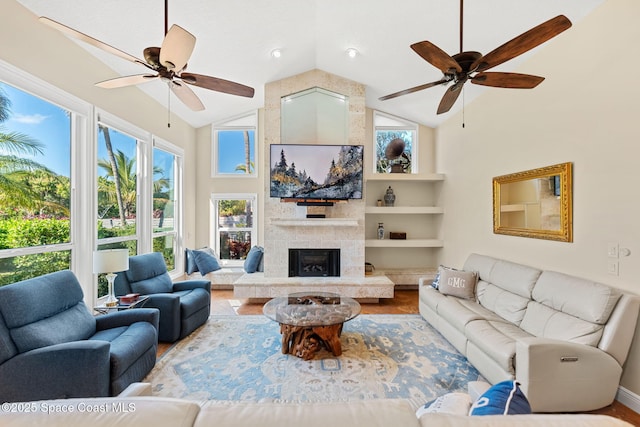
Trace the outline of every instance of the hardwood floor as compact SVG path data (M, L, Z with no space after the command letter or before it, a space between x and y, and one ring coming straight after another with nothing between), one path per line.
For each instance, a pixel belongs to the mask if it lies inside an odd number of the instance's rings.
M362 304L362 314L415 314L419 313L418 306L418 292L415 290L396 290L394 299L389 300L385 299L377 304ZM221 315L225 314L230 315L243 315L262 314L262 303L250 303L244 300L238 300L234 298L232 290L213 290L212 297L211 315ZM615 401L612 405L590 413L607 415L624 420L635 426L640 426L640 415L619 402ZM158 357L170 348L172 344L164 343L159 343Z

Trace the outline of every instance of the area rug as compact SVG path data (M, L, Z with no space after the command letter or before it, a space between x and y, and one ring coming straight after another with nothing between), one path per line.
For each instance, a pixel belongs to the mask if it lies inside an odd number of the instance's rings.
M281 353L281 337L278 324L260 315L231 316L212 316L205 325L170 349L158 362L145 381L152 384L154 395L195 400L252 401L285 401L294 402L317 401L345 401L384 398L405 398L416 408L448 392L466 391L468 381L483 380L477 370L419 315L362 315L344 325L341 339L343 354L337 358L323 349L308 361Z

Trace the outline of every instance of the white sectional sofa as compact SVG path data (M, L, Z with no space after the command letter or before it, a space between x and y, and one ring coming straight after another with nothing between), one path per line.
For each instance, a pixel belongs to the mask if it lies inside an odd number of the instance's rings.
M421 315L458 349L491 384L512 378L520 382L534 412L582 412L596 409L612 404L617 391L623 368L633 337L640 307L640 298L605 285L565 274L540 269L478 254L470 254L463 267L463 271L476 271L479 277L473 297L468 299L444 294L431 286L431 280L422 280L419 289L419 307Z
M3 407L0 411L0 424L4 427L110 427L114 426L131 427L144 426L165 427L323 427L329 425L335 427L508 427L606 427L632 427L628 423L611 417L600 415L554 415L550 414L471 416L440 413L427 413L418 418L408 401L394 399L331 403L280 403L276 402L254 403L234 403L210 401L196 402L178 399L144 396L110 398L74 399L18 403Z

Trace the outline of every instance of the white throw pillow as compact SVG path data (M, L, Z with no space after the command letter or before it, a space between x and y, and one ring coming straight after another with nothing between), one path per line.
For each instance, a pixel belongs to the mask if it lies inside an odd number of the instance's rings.
M458 415L468 415L472 403L470 395L466 393L455 392L443 395L419 408L416 412L416 417L419 418L424 414L431 413L444 413Z

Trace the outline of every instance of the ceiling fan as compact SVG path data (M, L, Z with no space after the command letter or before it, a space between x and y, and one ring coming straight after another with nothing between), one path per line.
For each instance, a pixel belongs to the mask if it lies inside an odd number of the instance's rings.
M569 28L573 24L564 15L560 15L541 24L512 39L484 56L480 52L470 51L463 51L462 43L463 39L463 0L460 0L460 53L451 56L430 42L424 41L415 43L410 46L423 59L442 71L444 75L440 80L418 86L381 97L379 100L386 100L426 89L431 87L453 83L446 91L438 107L437 114L448 112L460 95L463 85L468 81L479 85L503 88L532 89L543 81L544 77L526 74L503 72L486 72L487 70L512 59L532 49L554 37Z
M115 78L96 83L96 86L104 88L117 88L139 84L159 79L166 82L172 91L186 106L195 111L201 111L205 109L201 101L188 85L192 85L219 92L250 98L254 96L254 89L244 85L223 79L200 74L186 72L187 63L195 47L196 37L181 27L174 24L168 30L167 1L165 0L165 14L164 25L165 35L161 47L149 47L143 50L144 60L138 58L72 28L46 17L39 17L40 21L67 35L91 45L126 60L140 64L154 72L153 74L140 74Z

